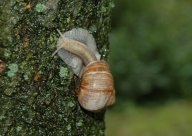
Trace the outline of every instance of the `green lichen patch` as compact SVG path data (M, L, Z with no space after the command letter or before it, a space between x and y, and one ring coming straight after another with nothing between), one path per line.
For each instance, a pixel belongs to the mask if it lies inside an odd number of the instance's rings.
M75 104L71 101L70 101L67 106L71 108L75 106Z
M18 70L18 65L14 63L8 65L9 71L7 73L8 77L12 77L15 76Z
M68 69L62 66L60 68L60 72L59 73L60 77L66 77L68 74Z
M77 127L79 127L83 126L83 121L81 120L79 120L76 124Z
M69 125L71 124L67 125L67 130L70 131L71 129L71 125Z
M16 131L17 129L17 133L18 132L22 130L22 127L21 126L17 126Z
M42 12L46 10L46 6L43 4L39 3L35 6L35 10L38 12Z

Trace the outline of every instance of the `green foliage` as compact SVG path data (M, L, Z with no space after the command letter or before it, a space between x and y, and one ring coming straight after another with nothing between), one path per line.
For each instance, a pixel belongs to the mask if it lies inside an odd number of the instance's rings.
M121 0L116 2L116 7L113 15L113 26L114 30L110 36L111 48L111 55L110 57L111 67L115 78L117 94L127 97L135 98L148 95L169 96L192 96L192 30L192 17L190 14L192 11L191 5L192 1L186 0L181 1L175 0L165 0L161 1L145 0L146 1L138 0Z
M158 106L155 107L151 106L142 107L129 104L122 103L122 104L118 106L121 107L122 105L122 109L115 109L115 111L108 111L106 115L106 136L191 136L192 134L191 128L192 124L192 107L191 109L192 103L190 102L183 101L179 101L177 102L169 102L164 105ZM125 107L129 107L130 108L125 108Z

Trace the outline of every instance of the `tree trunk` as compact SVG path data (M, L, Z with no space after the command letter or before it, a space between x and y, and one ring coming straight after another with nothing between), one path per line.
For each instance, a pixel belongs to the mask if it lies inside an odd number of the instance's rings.
M109 0L23 0L1 0L0 5L1 18L0 49L0 135L39 135L51 135L55 136L66 135L86 135L84 136L93 135L104 135L104 112L92 113L82 109L77 101L77 97L75 94L75 81L77 78L69 67L57 56L51 57L52 53L56 50L56 43L59 37L59 35L56 30L57 28L63 32L73 28L80 27L91 31L96 41L98 49L102 56L106 59L108 47L108 35L110 28L110 14L113 3Z

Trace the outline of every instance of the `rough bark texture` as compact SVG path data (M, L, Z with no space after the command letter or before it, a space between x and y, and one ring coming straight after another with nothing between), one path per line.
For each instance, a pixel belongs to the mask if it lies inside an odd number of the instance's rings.
M51 54L56 50L56 43L59 36L56 30L66 31L76 27L84 28L92 32L96 40L99 51L105 59L107 55L108 47L108 35L110 28L110 14L113 3L109 0L0 0L0 13L1 11L0 22L0 60L4 61L0 65L5 65L5 70L0 71L0 135L39 135L59 135L86 135L84 136L93 135L100 136L104 135L104 112L96 113L87 112L80 107L75 94L75 80L78 79L74 75L70 68L65 65L59 57L51 57Z

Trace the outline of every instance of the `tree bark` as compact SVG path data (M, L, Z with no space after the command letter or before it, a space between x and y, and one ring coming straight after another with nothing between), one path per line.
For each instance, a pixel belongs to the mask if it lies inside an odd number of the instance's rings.
M96 41L99 51L104 58L106 58L108 51L108 34L110 30L110 14L113 3L109 0L23 0L1 0L0 5L1 18L0 49L0 135L39 135L51 135L55 136L66 135L86 135L84 136L93 135L104 135L104 111L97 113L92 113L82 109L79 104L75 92L76 85L75 81L77 78L69 67L57 56L51 57L52 53L56 50L56 43L59 37L59 35L56 30L57 29L61 30L62 32L79 27L86 29L92 32Z

